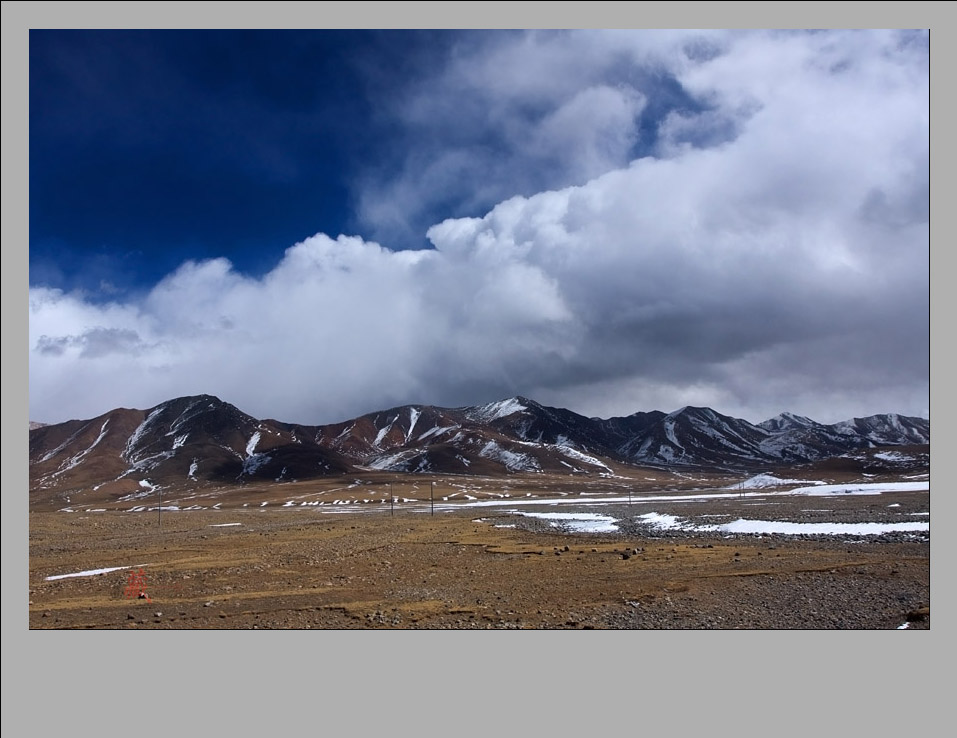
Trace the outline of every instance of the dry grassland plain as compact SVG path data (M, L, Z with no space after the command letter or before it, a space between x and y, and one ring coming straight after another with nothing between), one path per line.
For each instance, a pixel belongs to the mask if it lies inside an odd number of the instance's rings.
M666 501L651 479L629 496L607 483L587 488L566 479L467 480L390 478L382 476L366 480L340 479L316 483L208 491L203 509L129 512L130 504L63 511L36 508L29 513L29 625L31 629L862 629L929 629L930 535L854 536L749 535L655 530L637 524L638 517L651 511L696 522L738 519L876 522L930 514L928 491L815 499L777 493L702 498L693 492L702 482L673 485ZM616 530L581 533L528 512L558 511L614 518ZM196 504L195 498L163 500L168 506Z

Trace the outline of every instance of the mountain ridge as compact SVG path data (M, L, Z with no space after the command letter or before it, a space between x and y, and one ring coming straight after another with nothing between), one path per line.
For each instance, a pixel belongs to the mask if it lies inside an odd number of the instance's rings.
M174 398L145 410L118 408L91 419L30 426L30 491L99 488L130 500L155 488L292 481L339 474L376 472L502 475L521 473L548 473L614 476L617 469L642 467L734 470L761 469L776 464L820 461L856 451L887 446L929 445L929 420L891 413L851 419L828 425L786 412L757 424L721 414L710 408L687 406L667 414L657 410L607 419L589 418L564 408L548 407L520 395L480 405L451 408L428 405L402 405L330 424L312 426L254 417L210 394Z

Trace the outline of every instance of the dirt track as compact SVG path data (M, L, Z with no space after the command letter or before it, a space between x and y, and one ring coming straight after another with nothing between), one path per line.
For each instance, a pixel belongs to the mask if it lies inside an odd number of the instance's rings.
M121 512L81 513L34 512L30 516L30 627L127 629L378 628L633 628L858 629L929 628L930 546L928 541L809 539L768 536L654 536L634 533L568 533L503 509L414 510L402 508L394 515L381 507L372 512L332 514L298 510L245 508L163 513L161 530L155 514ZM908 509L928 509L927 492L893 496ZM841 501L877 515L888 503L858 498ZM50 580L46 577L110 567L124 567L107 573ZM140 599L130 586L141 567L148 599ZM697 515L713 514L718 507L695 505ZM793 505L806 511L806 499Z

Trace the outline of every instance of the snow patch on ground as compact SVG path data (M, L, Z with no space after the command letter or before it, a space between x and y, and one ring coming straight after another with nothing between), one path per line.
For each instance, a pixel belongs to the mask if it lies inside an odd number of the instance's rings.
M139 568L149 566L149 564L137 564L139 565L111 567L104 568L51 576L45 577L45 581L52 581L66 578L94 576L115 571Z
M825 483L816 481L792 479L784 479L778 478L770 474L760 474L736 484L730 485L727 489L759 489L779 486L791 484L809 484L820 485Z
M552 526L567 528L577 532L595 532L599 533L610 532L616 532L618 528L616 519L611 516L594 513L570 513L548 512L541 513L512 511L519 515L552 521Z
M724 524L706 525L694 524L676 516L651 512L636 517L637 520L660 530L678 530L692 532L707 532L751 534L818 535L879 535L891 532L923 532L929 530L929 523L915 522L891 523L799 523L784 521L754 520L738 519Z
M887 452L880 452L873 455L875 458L887 461L896 462L902 462L915 461L914 457L895 451L891 451Z
M885 492L902 491L918 491L929 490L929 482L887 482L885 483L861 483L855 484L825 485L798 488L779 494L821 496L834 496L844 494L873 495Z

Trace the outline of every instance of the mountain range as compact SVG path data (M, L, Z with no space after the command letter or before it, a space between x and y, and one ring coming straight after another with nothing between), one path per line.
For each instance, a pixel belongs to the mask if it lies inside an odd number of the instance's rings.
M182 489L196 486L290 481L374 471L477 475L544 473L611 475L620 467L695 468L742 471L813 462L879 447L930 445L929 420L888 413L827 425L787 412L757 425L700 407L685 407L671 413L653 411L606 419L586 417L565 409L548 407L519 396L479 406L455 408L409 405L371 413L344 422L312 426L257 419L212 395L175 398L147 410L115 409L93 419L50 424L30 423L30 491L92 489L114 494L147 494L156 487Z

